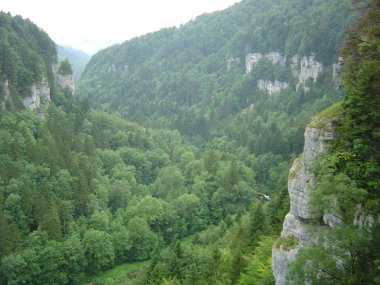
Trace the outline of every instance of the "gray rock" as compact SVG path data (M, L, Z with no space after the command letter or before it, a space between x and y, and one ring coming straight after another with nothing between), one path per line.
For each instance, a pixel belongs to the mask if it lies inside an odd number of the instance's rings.
M292 237L298 240L298 244L294 247L290 249L279 248L273 247L272 254L272 269L276 281L276 285L284 285L286 281L286 277L289 265L294 259L299 249L307 245L313 241L308 229L309 224L319 220L324 220L326 224L332 226L338 222L338 218L330 213L320 216L314 213L309 202L310 198L310 186L315 185L316 181L311 171L311 167L318 156L326 151L328 141L332 139L335 135L331 122L326 123L323 118L312 122L305 131L305 143L302 156L294 161L289 173L288 188L290 199L290 211L285 218L281 235L282 238ZM313 225L314 230L318 230L316 225Z
M45 80L39 84L33 84L31 87L30 96L24 97L23 102L24 106L32 110L37 110L37 111L41 110L42 106L47 106L51 103L50 92L50 88L48 84L47 80Z
M75 85L73 75L69 74L70 75L64 75L58 74L57 77L57 86L62 90L66 88L68 88L73 95L74 95L75 91Z
M257 85L260 90L268 91L269 95L273 95L279 93L281 90L286 89L289 85L289 83L285 82L280 82L276 80L274 82L260 79L257 81Z

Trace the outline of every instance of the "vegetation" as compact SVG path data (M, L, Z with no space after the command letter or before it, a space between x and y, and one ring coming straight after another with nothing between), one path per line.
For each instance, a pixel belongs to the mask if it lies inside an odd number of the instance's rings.
M69 63L68 59L63 59L59 64L58 70L58 74L63 75L72 75L73 73L73 71L70 62Z
M271 250L289 207L286 185L290 163L302 150L304 128L309 118L343 97L332 90L331 71L324 72L316 82L310 82L310 92L295 91L296 83L289 64L284 67L262 61L250 75L245 72L243 61L247 53L279 51L285 56L310 56L312 52L326 67L337 60L345 29L353 18L346 10L348 1L299 1L255 1L245 0L229 9L209 15L204 15L179 28L166 29L105 49L92 58L84 73L77 92L83 99L77 100L67 91L61 92L52 88L52 103L43 117L21 108L4 108L0 114L0 284L81 284L85 281L111 284L274 284L271 268ZM345 221L351 221L357 203L374 214L378 208L378 150L377 84L376 31L365 28L359 38L351 38L345 62L353 73L345 79L347 98L343 106L344 118L341 122L340 136L334 145L330 159L319 168L320 212L329 207ZM55 48L48 36L27 20L1 13L0 18L0 74L1 82L8 80L13 96L25 96L31 85L46 77L54 87L51 65L57 62ZM354 261L352 275L360 282L376 280L378 263L376 237L377 226L371 232L345 222L346 227L326 236L324 241L341 240L337 247L325 248L312 256L327 258L323 253L330 250L342 255L342 265ZM272 96L256 87L259 78L289 81L290 87ZM367 117L362 114L362 95L370 90L371 109ZM58 69L61 74L72 74L72 66L64 60ZM297 239L278 240L279 246L292 247L297 245ZM128 274L131 265L121 265L143 261L141 268ZM295 264L304 264L308 253L306 249ZM310 276L296 273L294 281ZM310 273L320 263L311 262ZM234 63L227 69L227 62L232 58ZM367 57L365 51L372 51L373 57ZM330 202L338 195L337 204Z
M291 59L294 55L309 56L316 52L316 60L322 62L326 67L338 61L339 50L343 42L345 32L353 17L348 11L349 0L317 1L298 1L294 0L278 1L267 0L261 1L246 0L224 11L201 16L179 28L164 29L158 32L146 35L106 49L93 56L84 71L77 94L83 98L88 98L92 106L109 111L116 111L124 118L131 119L146 126L177 129L185 136L206 142L217 132L224 128L223 120L235 115L252 104L267 111L272 110L273 123L283 122L287 126L300 110L309 109L304 104L318 98L322 100L317 110L312 110L313 114L332 104L321 99L331 90L327 87L331 82L326 78L321 78L323 90L314 90L313 94L295 94L289 90L282 98L282 113L291 113L290 118L284 118L276 116L277 107L260 104L268 96L257 89L257 79L276 80L290 82L291 89L295 91L295 83L290 68ZM260 62L251 74L244 74L246 54L255 52L279 52L288 59L285 68L265 61ZM289 145L281 145L281 140L274 139L280 143L275 147L288 150ZM300 126L295 126L302 137L304 125ZM311 114L309 113L300 121L307 122ZM260 122L250 122L250 126L257 126ZM257 139L265 134L256 134ZM262 115L263 120L267 122L267 117ZM265 141L273 139L265 137Z
M57 45L57 52L58 60L61 61L67 59L70 63L72 67L73 71L72 73L76 81L80 80L81 75L84 70L86 64L89 60L91 56L82 51L74 49L68 46L65 46Z
M13 101L16 107L20 107L17 101L17 97L24 97L30 93L30 88L33 83L38 83L44 80L48 80L50 86L54 86L54 81L53 76L52 65L57 62L55 44L44 31L28 20L23 19L19 16L13 17L9 14L0 11L0 87L7 80L12 94L16 97ZM3 90L0 90L0 94L2 94Z
M380 119L378 107L380 102L379 90L379 63L380 55L379 51L380 39L379 35L380 5L379 1L373 0L353 0L354 8L361 10L362 15L351 29L342 53L345 58L345 73L344 88L346 92L346 96L342 104L337 108L330 108L329 113L333 113L338 120L335 127L338 132L338 136L333 142L327 155L321 159L315 169L318 182L313 192L312 201L316 210L322 213L332 213L337 221L334 228L324 231L317 236L317 241L301 251L292 266L288 284L304 284L306 280L314 284L379 284L380 236L378 215L380 208L379 184L380 164L379 156L380 144L379 133Z

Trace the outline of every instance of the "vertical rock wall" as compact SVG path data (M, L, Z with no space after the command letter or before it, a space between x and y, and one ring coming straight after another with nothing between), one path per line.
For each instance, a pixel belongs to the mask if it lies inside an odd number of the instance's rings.
M30 96L24 97L23 102L24 106L32 110L37 110L37 111L41 110L42 106L47 106L51 103L50 92L50 88L48 84L47 80L45 80L39 84L32 84L31 89Z
M308 224L325 219L328 223L328 217L322 217L314 216L311 210L309 201L310 199L310 186L315 185L316 181L311 171L311 167L317 156L325 152L327 147L327 142L332 139L335 135L331 122L325 122L321 123L323 119L319 119L312 122L307 128L305 132L305 143L303 153L301 157L295 160L289 172L288 187L290 198L290 211L286 216L284 222L280 240L290 238L296 240L295 245L291 248L286 248L281 246L281 242L276 244L273 248L272 253L272 269L276 281L276 285L282 285L286 284L286 277L289 265L294 259L299 249L305 246L309 243L311 238L307 229Z

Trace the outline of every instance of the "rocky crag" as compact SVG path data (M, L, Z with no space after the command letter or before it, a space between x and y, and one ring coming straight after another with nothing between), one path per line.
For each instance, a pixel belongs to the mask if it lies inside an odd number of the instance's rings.
M41 82L32 84L29 95L22 98L22 102L25 107L31 110L43 113L46 108L50 105L51 101L51 85L50 87L48 81L45 77ZM60 90L68 89L73 95L75 91L74 79L72 74L66 75L62 75L57 73L55 68L53 67L55 77L56 87ZM14 105L12 96L14 95L10 90L8 80L6 80L2 85L3 90L0 93L3 95L1 99L0 110L5 110L7 105L13 106Z
M273 247L272 254L272 267L274 276L276 281L276 285L282 285L286 284L286 278L288 271L289 264L294 260L296 255L300 248L304 247L311 242L310 227L314 227L314 230L319 230L315 227L324 226L333 226L336 222L333 215L329 214L325 214L321 217L315 215L310 206L310 190L311 186L315 185L316 181L311 171L312 166L317 157L326 151L328 143L335 135L332 125L330 120L326 122L326 118L313 119L311 124L306 128L305 135L305 143L302 155L294 161L289 173L288 188L290 199L290 211L286 216L283 225L281 236ZM287 246L283 245L282 241L286 241ZM323 221L324 225L320 225L320 221Z
M278 65L283 68L289 68L295 81L295 90L298 91L303 90L306 94L310 89L310 85L311 83L315 84L320 75L325 71L330 69L323 65L322 63L315 60L315 54L313 53L309 56L305 56L295 55L289 59L278 52L270 52L266 54L258 53L251 53L247 54L245 62L246 72L248 74L254 71L256 65L263 60L267 60L274 65ZM269 95L276 94L292 85L289 82L283 82L276 80L274 81L259 79L256 84L260 90L268 91ZM340 80L341 82L340 73L340 58L339 63L332 64L332 77L333 87L336 92L339 92ZM231 66L231 62L237 62L236 59L230 59L227 66Z

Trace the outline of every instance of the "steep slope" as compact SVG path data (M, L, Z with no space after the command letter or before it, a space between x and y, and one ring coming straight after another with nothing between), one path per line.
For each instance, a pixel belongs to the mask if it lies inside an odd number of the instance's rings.
M289 175L288 189L291 201L291 208L285 219L281 236L273 248L272 254L274 275L278 284L378 284L380 273L379 263L380 259L380 158L379 154L380 146L379 128L380 124L380 113L378 108L380 101L380 75L379 71L380 53L378 48L380 43L380 2L376 0L353 1L354 8L362 13L350 30L342 52L345 68L343 86L346 95L342 102L331 107L318 115L318 119L313 121L305 133L305 146L303 156L295 161Z
M55 83L53 67L57 62L56 50L54 42L49 38L47 34L31 22L23 19L19 16L13 17L0 11L0 85L1 103L3 111L7 107L13 107L20 108L24 105L33 109L40 109L42 104L49 104L51 89L54 89Z
M202 16L178 28L165 29L155 33L146 35L106 49L93 56L86 68L78 90L79 96L88 98L92 105L107 110L116 110L125 117L146 124L175 128L190 136L197 135L207 138L215 123L257 102L260 94L278 94L282 91L286 91L294 97L312 90L317 86L325 86L324 94L332 88L333 64L338 62L338 51L343 41L344 33L351 19L347 9L349 1L259 1L245 0L224 11Z
M0 12L0 110L4 111L8 109L21 109L25 107L40 112L46 112L47 108L52 101L57 101L60 96L59 91L63 90L68 86L72 92L73 88L72 72L64 74L61 71L61 65L58 66L56 46L46 33L29 20L26 20L19 16L12 17L9 13Z
M72 69L68 61L63 61L57 66L46 65L52 73L52 83L48 82L46 94L51 96L51 103L45 105L42 114L23 106L6 105L0 114L0 284L83 284L83 274L91 275L109 269L118 264L149 259L172 242L208 228L212 232L218 223L225 232L224 219L229 220L228 227L235 223L233 218L247 212L255 199L255 175L247 162L230 151L211 148L200 148L190 143L176 130L153 129L123 120L119 116L88 109L87 102L79 102L72 95ZM25 31L21 27L35 26L22 18L5 15L8 25L0 26L3 32L22 42ZM9 100L27 98L30 91L40 81L32 81L31 86L25 83L25 94L12 89L13 82L7 73L2 73L9 83L4 91ZM20 56L16 58L16 69L9 66L13 61L3 65L4 70L12 70L17 77L24 73L35 74L27 68L39 64ZM38 54L34 46L26 46L25 50L18 47L18 41L9 41L8 52L26 52ZM204 261L215 262L210 254L199 260L195 251L192 270L205 270ZM239 279L240 271L235 271L228 279L235 280ZM166 276L159 275L153 284L161 284ZM267 253L272 240L268 238L265 247ZM38 32L36 37L27 37L31 42L40 36ZM203 276L199 275L199 283L204 284ZM9 58L1 57L2 63ZM168 276L173 276L169 270Z
M272 263L273 273L276 281L276 285L285 285L289 264L294 261L299 249L304 247L310 244L312 239L311 232L309 230L309 225L314 224L313 232L321 231L323 225L332 226L339 221L332 214L317 215L310 204L310 194L311 188L315 186L316 182L315 177L312 172L312 167L315 163L317 158L325 153L328 146L328 141L334 138L335 134L332 125L333 119L322 117L312 121L305 131L305 143L302 155L294 161L289 173L288 188L290 199L290 212L286 215L281 236L277 241L272 252Z

